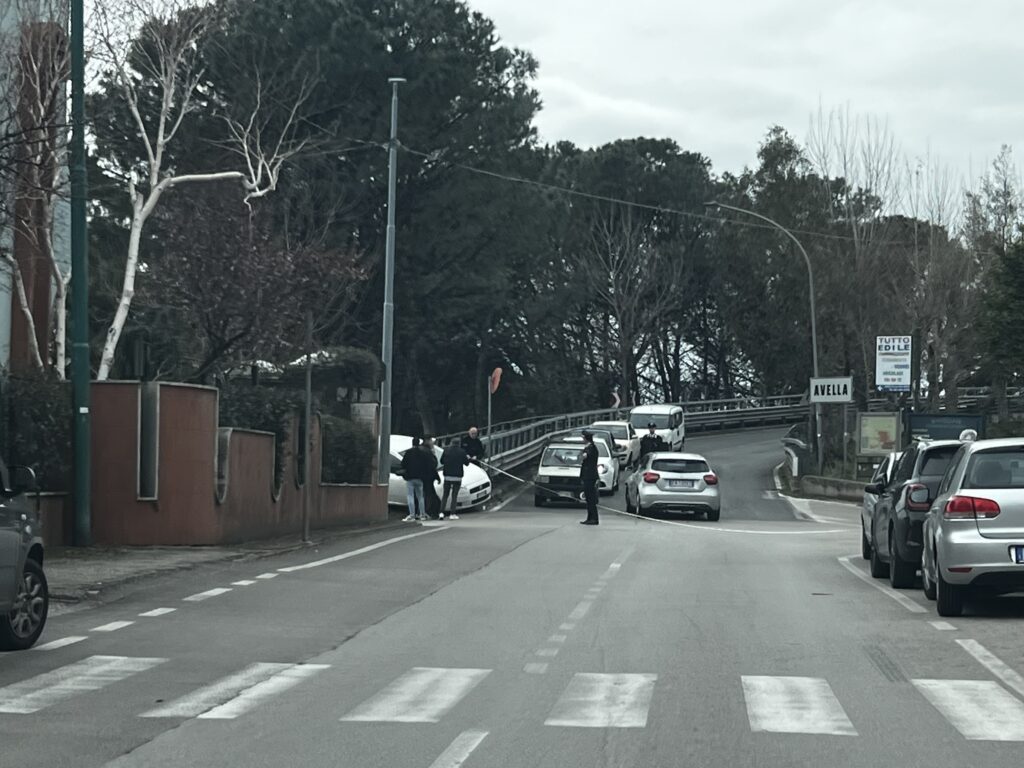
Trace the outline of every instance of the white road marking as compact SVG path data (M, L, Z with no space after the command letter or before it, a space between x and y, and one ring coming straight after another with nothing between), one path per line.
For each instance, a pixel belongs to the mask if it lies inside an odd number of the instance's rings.
M262 580L268 580L276 578L279 575L276 573L272 573L268 572L268 573L259 574L255 579Z
M527 481L519 480L524 484L522 488L501 502L492 509L486 511L491 513L495 513L500 511L509 504L516 500L527 491L529 486L525 484Z
M524 672L531 674L545 674L548 669L548 663L531 662L526 664L524 667Z
M1024 677L976 641L971 639L961 640L955 641L1009 688L1024 697Z
M571 631L575 629L575 623L566 622L561 624L559 628L561 630L567 632Z
M740 528L728 528L717 526L646 517L612 508L602 507L608 513L640 519L653 523L686 528L709 533L720 533L754 535L779 536L823 535L843 533L848 534L851 527L807 530L802 528L791 530L763 530Z
M751 730L757 732L818 734L856 736L857 733L827 681L821 678L795 677L743 676L742 683Z
M278 569L279 572L288 573L309 569L335 563L392 545L407 540L448 530L449 526L433 528L415 533L401 536L390 539L352 551L308 563Z
M91 656L81 661L67 665L0 689L0 713L29 714L39 711L80 693L98 690L162 663L168 659L118 656Z
M95 632L100 632L107 633L119 630L125 628L134 624L134 621L115 621L94 628L90 631Z
M489 669L419 668L412 670L394 681L382 691L362 704L341 720L352 722L380 722L435 723L458 703L490 673Z
M784 496L785 500L789 503L798 517L823 524L836 525L835 521L823 516L816 514L811 508L811 501L806 499ZM843 520L838 523L853 528L859 528L859 522L855 523L851 521Z
M649 708L657 676L653 674L607 674L577 673L553 708L544 725L551 726L599 728L642 728L646 726Z
M929 624L937 630L942 631L955 631L956 627L952 624L948 622L944 621L930 621Z
M141 617L160 617L174 612L178 609L172 608L159 608L138 614Z
M548 641L549 643L560 644L566 642L568 636L564 634L555 634L550 637Z
M237 586L249 586L257 583L256 580L240 580L238 581L232 582L232 585Z
M199 602L228 593L233 589L221 587L212 589L183 598L184 601L193 602Z
M589 600L582 600L567 617L572 621L576 622L585 617L593 603Z
M994 681L962 680L913 680L914 685L945 718L968 740L999 741L1024 741L1024 704Z
M535 655L542 658L553 658L557 656L559 652L559 648L543 648L536 651Z
M242 691L232 699L210 710L198 715L198 719L233 719L249 711L265 701L293 687L308 678L329 667L323 664L295 664Z
M46 651L55 650L72 645L87 639L87 636L70 636L62 638L40 645L33 647L31 651Z
M139 717L148 718L184 718L195 717L234 698L243 691L281 671L292 667L287 663L256 663L235 674L222 679L169 703L142 713Z
M488 735L487 731L465 731L457 737L447 749L431 764L430 768L461 768L469 757Z
M772 472L774 485L776 491L780 492L783 490L783 486L780 473L784 466L784 462L782 462L774 467Z
M850 562L852 556L838 557L839 563L846 569L859 579L892 599L912 613L927 613L926 608L907 596L877 581L859 569Z

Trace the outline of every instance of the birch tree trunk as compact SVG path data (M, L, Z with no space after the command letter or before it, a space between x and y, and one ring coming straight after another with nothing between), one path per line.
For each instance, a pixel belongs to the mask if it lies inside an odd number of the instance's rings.
M37 339L35 323L29 304L20 268L15 258L5 250L3 258L8 265L15 287L19 308L26 322L28 347L32 363L37 370L42 371L44 366Z

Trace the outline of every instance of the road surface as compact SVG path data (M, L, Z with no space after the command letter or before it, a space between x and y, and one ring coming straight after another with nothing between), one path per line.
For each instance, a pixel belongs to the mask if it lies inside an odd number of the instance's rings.
M893 592L865 575L854 506L805 501L795 506L775 493L770 471L781 455L777 430L691 438L687 450L704 451L722 477L724 511L718 524L682 517L648 522L605 511L599 528L581 527L579 508L532 508L530 492L496 511L334 543L326 548L257 561L205 567L141 584L113 604L53 618L39 650L0 658L0 766L23 766L397 768L772 766L1008 766L1024 761L1024 600L1011 598L981 606L965 618L941 623L919 591ZM605 503L621 510L621 494Z

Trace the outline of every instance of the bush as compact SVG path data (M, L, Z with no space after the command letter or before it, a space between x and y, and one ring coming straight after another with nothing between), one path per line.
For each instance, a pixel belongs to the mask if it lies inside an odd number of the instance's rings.
M330 484L367 484L370 480L370 473L377 446L372 432L363 426L349 420L325 415L321 415L322 433L322 482Z
M264 387L228 382L220 391L219 426L271 432L275 435L275 479L278 486L283 483L285 468L290 457L286 455L286 445L295 416L301 413L303 408L303 394L289 389ZM301 446L301 435L297 441Z
M3 415L2 420L4 459L8 465L29 465L35 470L41 489L49 491L71 491L72 423L71 387L68 382L59 380L52 372L8 375L2 386Z

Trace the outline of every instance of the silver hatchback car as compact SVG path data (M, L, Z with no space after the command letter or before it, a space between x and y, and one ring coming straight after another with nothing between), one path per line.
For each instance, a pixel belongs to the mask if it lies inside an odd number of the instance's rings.
M679 511L705 514L708 520L715 521L720 519L721 505L719 479L704 457L697 454L658 452L647 455L642 459L639 467L627 480L626 495L627 513L645 515L655 512Z
M984 591L996 594L1024 590L1024 438L975 441L964 444L953 458L924 524L924 541L922 570L925 595L937 601L937 612L943 616L959 616L972 592Z

